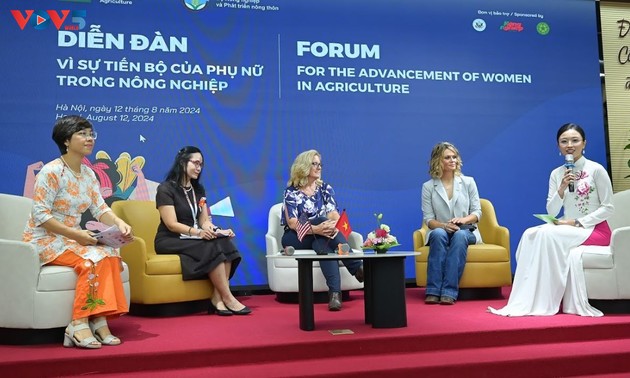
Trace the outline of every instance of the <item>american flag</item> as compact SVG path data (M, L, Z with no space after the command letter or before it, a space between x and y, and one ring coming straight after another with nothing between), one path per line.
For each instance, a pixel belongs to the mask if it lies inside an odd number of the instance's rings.
M311 231L311 225L307 216L306 213L302 213L298 219L298 226L296 231L298 239L301 243L306 234L307 234L310 229Z

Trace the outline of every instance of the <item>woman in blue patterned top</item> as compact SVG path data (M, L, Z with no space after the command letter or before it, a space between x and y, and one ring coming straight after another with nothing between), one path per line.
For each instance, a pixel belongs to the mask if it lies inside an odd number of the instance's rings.
M336 223L340 216L337 207L332 186L322 181L321 176L322 167L321 156L316 150L308 150L298 155L291 168L291 175L284 193L283 216L281 222L284 226L285 230L282 240L283 247L292 247L296 249L313 249L319 254L326 254L335 251L338 245L347 243L346 237L336 229ZM337 260L327 260L319 262L329 290L329 310L338 312L341 308L341 281L339 267ZM363 270L361 261L343 259L343 263L359 282L363 282ZM297 231L300 225L299 219L305 214L312 226L300 242Z

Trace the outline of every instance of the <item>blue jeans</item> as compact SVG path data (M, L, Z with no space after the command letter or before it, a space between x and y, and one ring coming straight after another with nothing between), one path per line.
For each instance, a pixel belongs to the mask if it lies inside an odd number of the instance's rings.
M468 245L476 243L476 238L472 232L467 230L459 230L454 233L449 233L443 229L434 229L429 236L429 240L430 252L428 257L427 278L426 295L443 296L449 297L454 299L458 299L459 282L465 266Z
M324 251L327 253L332 253L337 250L338 244L342 244L347 243L347 240L341 232L340 232L332 239L319 235L314 236L309 234L304 237L300 243L296 231L286 228L282 238L282 247L292 246L296 249L312 249L316 251ZM341 292L341 281L338 260L321 260L319 264L330 292ZM362 265L362 260L353 260L343 259L342 262L347 268L350 274L354 275ZM326 220L324 217L311 220L311 224L316 225Z

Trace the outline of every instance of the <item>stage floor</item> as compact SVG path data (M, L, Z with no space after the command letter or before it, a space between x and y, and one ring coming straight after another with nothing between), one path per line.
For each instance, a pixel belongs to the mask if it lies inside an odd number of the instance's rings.
M108 373L170 369L220 367L232 364L253 364L348 355L368 356L385 350L389 353L413 353L443 351L464 348L488 348L522 346L539 343L586 342L604 342L609 340L630 339L630 315L609 315L599 318L590 318L563 314L547 317L524 317L512 318L497 316L486 312L487 306L502 307L507 301L508 288L504 289L505 298L489 300L462 300L452 306L423 304L424 290L419 288L407 288L406 293L408 327L377 330L364 323L363 291L353 291L340 312L329 312L325 303L315 305L315 330L308 332L299 329L298 305L277 302L274 295L256 295L239 299L253 310L252 315L223 317L203 313L176 317L149 318L129 315L110 321L111 330L124 341L120 346L89 350L62 347L61 339L55 344L22 346L0 345L0 371L15 373L21 376L52 376ZM143 367L132 367L139 362Z

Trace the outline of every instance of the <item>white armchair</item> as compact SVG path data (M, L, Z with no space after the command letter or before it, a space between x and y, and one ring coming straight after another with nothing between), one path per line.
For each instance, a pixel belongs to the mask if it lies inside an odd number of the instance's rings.
M614 214L608 221L612 231L611 246L581 246L577 248L582 250L583 266L588 296L590 300L630 300L630 217L628 213L630 206L630 189L613 195Z
M0 193L0 264L0 323L0 334L9 334L17 340L8 340L6 336L1 339L12 343L33 343L29 336L18 336L16 330L40 330L66 327L71 320L76 275L71 267L45 266L40 268L39 257L30 243L22 242L22 235L32 208L32 200L24 197ZM122 273L125 295L129 301L129 277L127 265ZM61 332L58 339L61 341Z
M271 258L268 256L280 255L282 250L281 240L284 233L284 229L281 223L282 202L272 206L269 212L268 225L268 230L265 236L266 242L267 266L268 280L270 289L277 293L298 293L298 274L297 261L293 259L283 259ZM340 263L341 285L342 291L361 289L363 288L363 283L359 283L355 277L349 273L345 266ZM324 277L319 266L319 262L315 261L313 264L313 292L327 292L328 290ZM353 231L347 240L352 249L360 253L363 242L363 236ZM295 250L294 254L315 254L314 250Z

